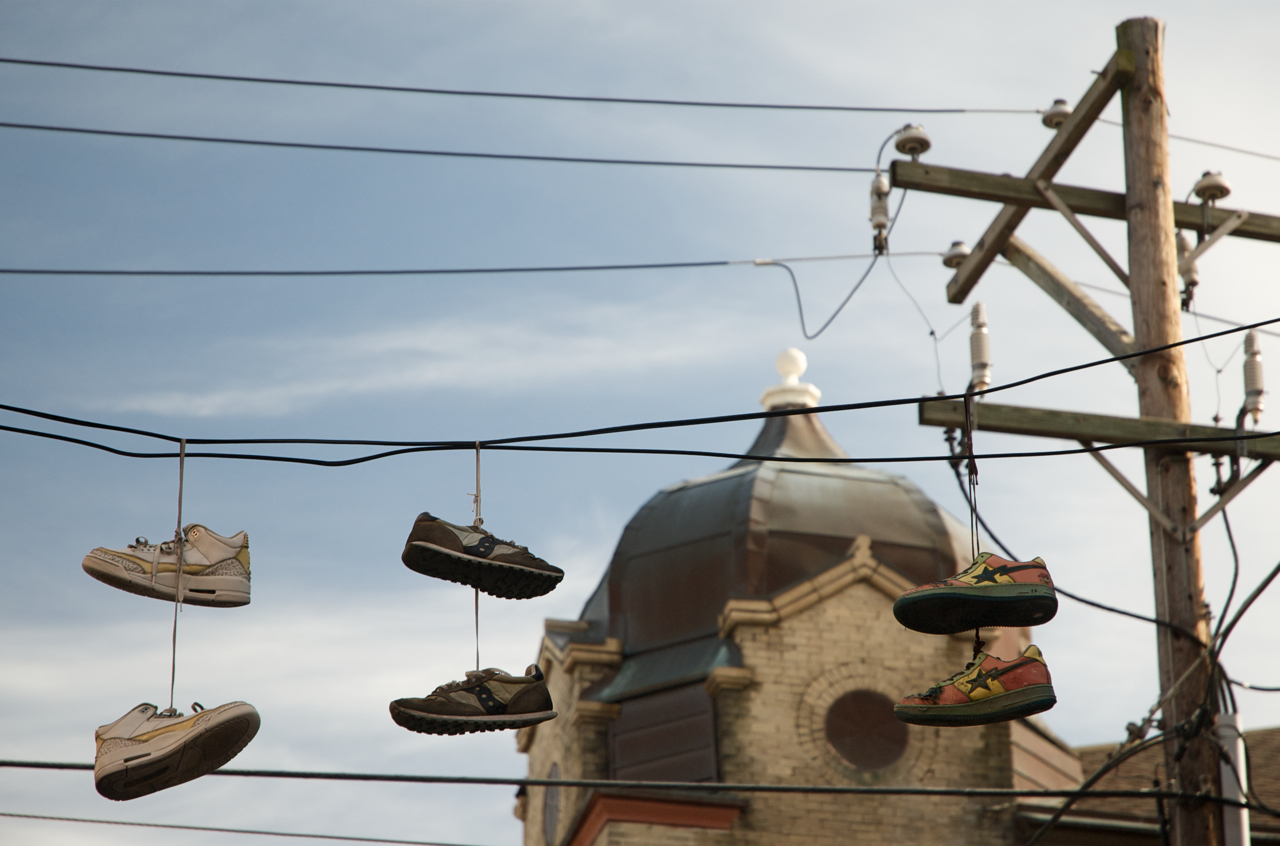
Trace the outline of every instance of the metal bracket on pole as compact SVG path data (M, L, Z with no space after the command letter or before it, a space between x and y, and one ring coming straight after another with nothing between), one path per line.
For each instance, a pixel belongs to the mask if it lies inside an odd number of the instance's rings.
M1092 235L1069 207L1049 186L1043 179L1036 179L1034 183L1035 187L1054 209L1060 212L1110 268L1128 289L1130 282L1128 273L1114 260L1106 250ZM1211 242L1207 241L1201 247ZM1235 226L1239 225L1238 221Z
M1159 525L1171 536L1180 542L1185 543L1218 514L1237 496L1242 492L1271 465L1272 460L1264 460L1247 475L1222 494L1214 505L1203 513L1190 525L1180 526L1162 512L1145 496L1112 464L1100 452L1092 451L1088 453L1137 501L1148 511ZM1087 449L1093 450L1093 441L1080 440L1079 443Z
M1217 227L1204 241L1199 244L1189 253L1181 258L1179 262L1179 273L1183 273L1205 252L1222 238L1231 233L1248 219L1250 213L1243 211L1236 211L1231 217Z
M1189 538L1217 515L1221 511L1240 493L1270 466L1272 460L1264 460L1247 475L1221 494L1217 502L1184 530L1185 538Z
M1090 455L1110 474L1117 480L1124 489L1148 511L1156 522L1171 536L1177 539L1182 539L1184 529L1176 524L1166 515L1162 512L1127 479L1123 474L1100 453L1093 450L1094 445L1092 441L1080 440L1079 443L1087 449L1091 450Z

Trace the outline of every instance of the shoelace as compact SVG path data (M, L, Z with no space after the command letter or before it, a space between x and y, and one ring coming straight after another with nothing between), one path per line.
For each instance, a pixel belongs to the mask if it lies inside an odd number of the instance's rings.
M528 547L516 544L514 542L498 538L489 532L476 525L471 525L469 529L481 535L492 538L496 544L506 545L523 552L529 553Z
M473 684L475 680L482 680L487 671L467 671L465 680L452 681L438 687L433 691L433 695L455 692L468 685Z
M156 716L163 717L181 717L185 716L183 712L179 711L171 707L157 712ZM197 702L193 702L191 708L194 716L206 710L204 706Z
M141 553L151 552L151 561L152 567L150 575L150 579L153 588L158 571L159 559L162 555L174 553L175 545L173 541L165 541L158 544L151 544L145 536L135 537L134 543L129 545L129 548L137 550Z

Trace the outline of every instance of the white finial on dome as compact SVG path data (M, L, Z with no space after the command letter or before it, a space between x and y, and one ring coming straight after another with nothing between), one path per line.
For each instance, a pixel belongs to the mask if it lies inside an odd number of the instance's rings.
M783 378L783 385L794 385L799 384L799 376L803 374L807 368L807 358L803 351L793 347L787 349L780 353L776 360L776 369Z
M776 369L782 377L782 384L767 388L761 399L761 404L767 409L790 406L812 407L818 405L821 398L821 391L811 384L799 382L799 377L807 370L807 358L804 352L794 347L785 350L776 358Z

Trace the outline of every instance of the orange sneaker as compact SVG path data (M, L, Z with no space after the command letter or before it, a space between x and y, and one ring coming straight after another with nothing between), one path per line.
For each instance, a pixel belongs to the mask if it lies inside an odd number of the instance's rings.
M898 598L893 607L894 615L902 625L915 631L931 634L951 634L986 627L1026 627L1040 625L1052 619L1057 612L1057 598L1045 562L1040 557L1028 562L1009 561L989 553L980 553L972 566L950 579L923 586L905 593Z
M1057 703L1047 666L1038 647L1030 645L1019 658L1009 662L981 652L960 672L932 687L924 693L906 697L895 706L894 715L900 721L925 726L973 726L1018 719L1048 710Z

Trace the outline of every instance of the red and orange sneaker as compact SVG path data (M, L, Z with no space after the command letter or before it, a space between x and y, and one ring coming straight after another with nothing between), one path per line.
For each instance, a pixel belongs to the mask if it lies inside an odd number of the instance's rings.
M1048 710L1057 703L1047 666L1038 647L1030 645L1019 658L1009 662L981 652L960 672L932 687L924 693L906 697L895 706L894 715L900 721L925 726L973 726L1018 719Z
M972 566L950 579L923 586L904 593L896 601L892 610L898 621L907 628L927 634L951 634L986 627L1026 627L1040 625L1052 619L1057 612L1057 601L1053 583L1043 559L1036 558L1029 562L1014 562L985 552L979 554Z

